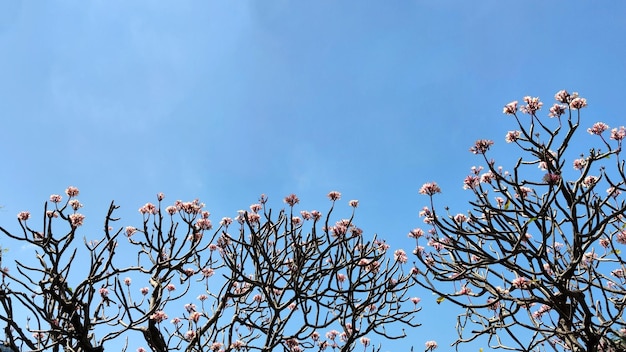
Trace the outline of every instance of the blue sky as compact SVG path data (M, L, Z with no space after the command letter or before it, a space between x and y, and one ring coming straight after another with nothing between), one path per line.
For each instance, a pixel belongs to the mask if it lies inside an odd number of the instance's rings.
M591 123L601 120L613 127L625 123L618 109L626 87L625 5L618 1L604 7L585 1L470 2L460 1L399 1L384 5L375 1L271 1L183 1L179 2L111 1L4 2L0 4L0 104L3 116L0 131L5 167L0 176L0 224L16 227L15 214L23 209L36 212L51 193L61 193L69 185L79 186L88 224L97 232L111 199L122 206L119 214L129 222L140 222L137 208L163 191L168 200L201 198L215 221L248 207L263 192L277 208L286 194L297 193L303 209L327 209L326 192L340 190L346 199L360 199L356 222L368 234L376 233L396 248L413 249L406 233L421 222L416 213L428 200L416 192L424 182L437 181L444 190L438 200L462 212L468 209L461 182L471 166L480 162L466 150L480 137L497 141L493 156L503 164L514 164L503 137L515 125L501 113L503 105L526 95L540 96L549 107L557 90L579 91L590 103L583 116ZM417 317L424 325L410 335L418 351L426 340L437 339L443 351L454 335L455 309L434 304L435 298L422 291L425 308Z

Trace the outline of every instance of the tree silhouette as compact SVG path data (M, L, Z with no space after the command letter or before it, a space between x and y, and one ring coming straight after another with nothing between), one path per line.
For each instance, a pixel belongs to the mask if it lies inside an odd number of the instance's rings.
M123 350L139 345L138 351L292 351L333 349L348 352L360 344L367 350L380 350L380 345L372 344L371 337L401 338L406 335L397 326L418 326L412 319L418 309L407 293L414 283L411 272L405 272L406 255L388 256L386 242L374 238L368 241L353 220L358 201L350 201L352 216L334 223L330 220L339 192L328 193L332 205L325 217L317 211L294 213L299 200L294 194L286 197L287 208L274 213L266 206L266 196L233 219L223 217L217 230L213 232L209 214L198 200L165 206L160 193L156 204L147 203L139 209L143 219L141 226L117 226L120 220L113 215L118 207L112 202L104 221L103 235L97 240L79 239L78 232L86 218L79 211L78 188L68 187L66 201L59 195L52 195L45 205L42 227L38 228L27 211L17 214L21 232L15 234L0 226L0 231L10 238L34 248L36 261L21 258L4 269L0 289L0 319L3 323L7 347L14 351L103 351L105 346L123 346Z
M538 98L524 97L524 106L512 101L504 107L504 113L517 123L517 129L507 133L505 140L519 148L520 157L509 172L490 158L489 151L494 143L489 140L478 140L470 151L482 158L484 166L474 167L464 181L464 188L473 192L469 212L456 214L447 208L442 212L435 204L435 195L441 191L436 183L426 183L419 192L430 197L430 204L420 212L429 230L415 229L408 234L418 242L415 252L420 273L417 283L441 296L438 303L451 302L465 309L457 318L458 345L486 335L492 348L526 351L552 350L585 351L626 351L624 319L626 266L620 247L626 243L625 201L622 194L626 183L621 145L626 133L624 127L610 129L599 121L587 130L599 143L588 150L571 151L579 129L582 108L587 107L586 99L560 90L555 96L557 103L550 108L548 120L537 115L543 103Z

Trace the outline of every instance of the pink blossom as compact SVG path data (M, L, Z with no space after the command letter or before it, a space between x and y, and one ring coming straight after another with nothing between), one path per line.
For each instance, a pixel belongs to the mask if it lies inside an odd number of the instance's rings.
M73 199L69 201L69 205L71 206L73 210L77 210L83 206L77 199Z
M249 222L253 224L255 223L259 223L260 219L260 215L256 213L248 213L248 218Z
M434 182L430 182L432 183L426 183L420 188L419 193L431 196L438 193L441 193L441 190L439 186Z
M257 213L262 209L262 205L257 203L258 204L254 204L250 205L250 208L252 212Z
M610 244L610 240L608 238L604 237L603 237L599 239L599 244L604 248L608 248Z
M525 198L533 191L532 189L527 187L522 186L519 188L519 192L516 195L517 198Z
M158 212L158 210L154 204L150 203L146 203L144 206L140 207L138 211L142 214L157 214Z
M126 277L124 280L124 282L126 286L130 286L132 282L131 278L130 277Z
M611 274L612 275L618 278L624 278L625 276L624 270L620 268L619 268L612 271Z
M212 228L212 224L211 220L204 218L200 218L202 219L198 219L196 222L197 227L202 230L209 230Z
M621 244L626 244L626 230L624 230L617 234L617 236L616 241Z
M320 219L322 215L319 211L315 210L313 210L312 212L311 210L311 215L315 221L319 220Z
M619 129L615 128L612 129L610 138L614 140L620 141L624 139L626 136L626 129L624 126L620 126Z
M505 199L501 197L496 197L495 199L498 206L501 207L505 204Z
M482 140L477 140L474 145L468 150L474 154L485 154L494 143L493 141L484 139Z
M62 199L62 196L57 194L52 194L50 197L50 201L54 203L60 203Z
M237 340L231 344L231 348L238 349L236 350L240 349L245 346L245 343L239 340Z
M361 337L360 340L361 344L365 346L366 348L370 343L370 339L366 337Z
M503 113L505 114L512 115L516 113L518 104L518 101L514 101L512 102L507 104L503 109Z
M131 226L127 226L125 230L128 237L131 237L137 230L136 228Z
M512 285L518 288L525 289L527 289L529 285L529 280L523 277L518 277L512 280Z
M211 351L216 352L217 352L222 348L223 344L224 343L218 342L213 342L210 348Z
M569 103L570 94L565 90L561 90L555 94L555 100L562 103Z
M480 182L485 183L491 183L495 178L496 177L494 173L490 171L483 173L480 177Z
M479 186L479 184L480 180L478 176L474 175L468 175L464 180L464 182L463 189L467 190L468 189L474 189Z
M568 106L559 104L554 104L550 109L549 117L558 117L562 116L565 112Z
M424 235L424 231L420 228L416 228L412 230L411 230L408 235L409 238L416 238L416 239L421 237Z
M438 347L437 342L433 340L429 341L428 340L425 344L426 348L426 351L432 351Z
M162 322L168 318L167 314L163 311L161 310L159 310L150 316L150 319L155 321L158 323Z
M181 321L182 320L178 317L176 317L169 322L174 325L178 325Z
M192 303L189 303L184 305L185 310L190 313L196 311L196 305Z
M534 115L536 111L540 110L543 104L544 103L540 102L538 97L533 97L527 96L523 98L526 104L526 105L521 106L520 109L523 113L529 114L533 114Z
M570 101L570 108L577 110L581 109L587 106L587 102L586 99L578 97L575 98Z
M334 340L339 334L340 333L336 330L331 330L326 333L326 338L332 340Z
M309 220L313 217L312 216L310 212L306 211L302 210L304 211L300 211L300 213L302 217L305 221L308 220Z
M171 292L172 291L176 290L176 288L174 284L168 284L166 287L167 290Z
M454 216L454 221L459 224L460 224L467 221L468 220L467 216L461 213L458 214Z
M202 315L202 313L195 311L189 315L189 320L197 323Z
M418 268L416 267L412 267L410 272L412 276L413 275L414 276L419 274L420 272Z
M164 198L164 193L160 192L162 193L158 193L157 195L157 199L158 201L162 201Z
M573 165L574 169L577 170L582 170L586 164L587 163L585 159L581 158L579 159L574 160Z
M301 224L302 220L300 217L294 216L293 216L291 221L294 226L296 226L300 224Z
M198 300L203 301L207 300L208 299L208 295L204 294L200 294L197 298Z
M49 218L56 218L58 217L58 213L57 211L53 211L49 210L47 211L46 212L46 216Z
M196 336L196 332L192 330L188 330L185 334L185 339L189 341L194 339Z
M471 288L467 287L468 286L464 286L456 293L459 295L469 295L471 292Z
M310 336L313 341L317 341L319 340L320 336L319 332L315 331L310 335L312 336Z
M23 211L19 213L18 212L17 218L21 221L27 221L30 217L30 213L27 211Z
M394 252L394 257L395 261L396 261L403 264L407 262L408 260L408 258L406 253L403 249L399 249Z
M339 273L336 275L338 282L342 283L343 282L347 279L347 276L345 274Z
M141 347L139 347L136 352L147 352L145 348Z
M544 175L543 179L547 184L551 184L552 185L556 184L561 180L561 176L557 174L552 173L548 173Z
M176 206L169 206L167 207L166 208L166 212L170 215L174 215L178 210Z
M85 216L79 213L76 213L69 215L70 222L73 227L78 227L82 225L83 225L83 223Z
M622 191L615 187L609 187L606 191L609 197L617 198L622 192Z
M104 288L100 288L99 291L100 295L104 298L108 296L109 292L108 289L103 287Z
M549 263L544 263L543 266L544 271L549 275L553 275L554 273Z
M591 187L597 183L598 181L598 177L594 176L588 176L586 177L585 177L582 183L584 187Z
M148 294L149 293L149 289L148 287L144 287L140 289L140 291L144 296Z
M221 221L220 220L220 225L223 226L227 227L227 226L231 225L233 220L229 217L223 217Z
M410 299L413 304L416 305L420 303L421 299L422 298L417 297L413 297Z
M588 132L593 135L600 135L605 131L609 129L609 126L606 124L602 122L596 122L592 127L587 129Z
M208 278L214 275L214 269L213 269L209 267L206 267L202 269L202 273L203 277Z
M288 205L292 207L296 204L298 204L300 200L299 199L295 194L290 194L290 195L284 198L284 202L288 204Z
M341 197L341 193L336 191L330 191L327 196L331 201L335 201L340 199Z
M358 207L359 201L357 200L350 200L349 203L350 206L354 208Z
M508 131L505 137L505 141L508 143L511 143L517 141L520 137L521 132L516 130L514 131Z
M79 193L79 189L73 186L69 186L65 191L66 194L70 197L74 197L78 195Z

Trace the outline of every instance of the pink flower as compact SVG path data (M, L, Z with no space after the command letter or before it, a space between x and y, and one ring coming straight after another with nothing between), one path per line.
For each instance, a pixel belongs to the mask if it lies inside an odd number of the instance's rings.
M311 215L315 221L319 220L320 219L322 215L319 211L315 210L313 210L312 212L311 210Z
M77 199L73 199L69 201L69 205L71 206L73 210L77 210L83 206Z
M69 186L65 191L66 194L70 197L74 197L78 195L79 193L79 189L73 186Z
M300 217L294 216L292 218L292 224L296 226L300 224L301 224L302 220Z
M202 219L198 219L196 222L197 227L202 230L209 230L213 227L212 226L211 220L204 218L200 218Z
M569 99L570 95L566 90L561 90L555 94L555 100L562 103L569 103Z
M340 199L341 197L341 193L336 191L330 191L327 196L331 201L335 201Z
M608 196L611 197L615 198L619 196L622 192L622 191L615 187L609 187L606 192L607 192Z
M545 182L552 185L556 184L560 181L561 177L560 175L551 173L547 173L543 178L544 182Z
M299 198L294 194L290 194L290 195L284 198L284 202L288 204L289 206L293 207L294 205L299 203Z
M505 137L505 141L508 143L511 143L517 141L520 137L521 132L516 130L514 131L508 131Z
M50 201L54 203L60 203L62 199L62 196L57 194L52 194L50 197Z
M178 210L176 206L169 206L167 207L166 208L166 212L170 215L174 215Z
M579 159L574 160L573 165L574 169L577 170L582 170L586 164L587 163L585 159L581 158Z
M189 316L189 320L197 323L202 315L202 313L194 311Z
M454 216L454 220L455 222L460 224L467 221L468 220L467 216L461 213L458 214Z
M413 297L410 299L413 304L416 305L420 303L421 299L422 298L417 297Z
M586 99L578 97L575 97L570 103L570 108L578 110L583 108L587 106L587 102Z
M158 323L159 323L167 319L168 319L168 317L166 313L164 311L160 310L158 311L157 311L153 314L150 317L150 319L155 321Z
M191 303L189 303L184 305L185 310L190 313L196 311L196 305Z
M467 190L468 189L474 189L479 186L480 180L478 176L474 175L468 175L464 180L464 182L463 189Z
M563 115L565 112L567 108L567 106L566 105L554 104L550 109L549 117L557 117L557 118Z
M617 234L617 236L616 241L621 244L626 244L626 230L623 231Z
M137 352L147 352L145 348L141 347L140 346L137 350Z
M358 207L359 201L357 200L350 200L349 203L350 206L354 208Z
M124 282L126 286L130 286L132 282L131 278L130 277L126 277L124 280Z
M518 104L518 101L514 101L512 102L507 104L503 109L503 113L505 114L512 115L516 113Z
M109 292L108 289L103 287L104 288L100 288L99 291L100 295L104 298L108 296Z
M30 213L27 211L23 211L19 213L18 212L17 219L21 221L25 221L29 219L30 217Z
M606 124L602 122L596 122L592 127L587 129L588 132L593 135L600 135L605 131L609 129L609 126Z
M425 344L426 348L426 351L432 351L438 347L437 342L433 340L429 341L428 340Z
M47 212L46 210L46 216L49 218L57 218L58 216L58 215L57 211L52 211L48 210Z
M518 193L517 192L516 197L521 198L525 198L533 191L532 189L527 187L521 186Z
M162 201L164 198L164 193L160 192L162 193L158 193L157 195L157 199L158 201Z
M202 273L203 277L208 278L214 275L214 269L213 269L209 267L206 267L202 269Z
M624 126L620 126L619 131L616 127L611 130L611 134L610 138L614 140L620 141L624 139L626 136L626 129Z
M394 252L394 257L395 261L396 261L403 264L407 262L408 260L408 258L406 253L403 249L399 249Z
M610 240L607 238L603 237L599 239L599 244L604 248L608 248L610 244Z
M85 216L79 213L75 213L70 215L69 214L69 218L72 226L74 227L78 227L82 225L83 225L83 223Z
M526 105L521 106L520 109L523 113L530 114L534 115L536 111L537 111L542 107L543 103L539 101L539 97L533 97L527 96L523 98L526 103Z
M587 187L591 187L597 183L598 181L598 177L594 176L587 176L583 181L583 186Z
M529 285L529 280L523 277L518 277L512 280L512 285L518 288L525 289L527 289Z
M343 282L347 279L346 275L341 273L339 273L336 275L338 282L342 283Z
M482 140L477 140L474 145L468 150L474 154L485 154L494 143L493 141L484 139Z
M138 211L142 214L157 214L158 212L158 208L157 210L156 206L151 203L146 203L144 206L140 207Z
M178 325L181 321L182 320L178 317L176 317L169 322L174 325Z
M216 352L217 352L222 348L223 344L224 343L218 342L213 342L210 348L211 351Z
M239 340L237 340L231 344L231 348L238 349L239 349L245 346L245 343Z
M167 290L171 292L172 291L176 290L176 288L174 284L168 284L166 287Z
M126 232L126 234L129 238L130 237L138 230L135 227L129 226L125 228Z
M467 295L471 293L471 289L469 287L465 286L464 286L456 293L459 295Z
M326 338L331 339L329 340L334 340L339 334L340 333L336 330L331 330L326 333Z
M198 296L197 299L201 301L204 301L208 299L208 296L206 294L202 294Z
M422 194L431 196L438 193L441 193L441 190L437 183L433 182L429 183L426 183L420 188L419 193Z
M228 217L223 217L221 221L220 220L220 225L223 226L227 227L228 226L231 224L232 224L232 218Z
M185 333L185 339L189 341L196 337L196 332L192 330L190 330Z
M254 204L250 205L250 208L253 213L257 213L262 209L262 205L257 203L258 204Z
M420 228L416 228L412 230L411 230L408 235L409 238L416 238L416 239L421 237L424 235L424 231Z
M361 344L363 344L366 348L370 343L370 339L366 337L361 337L360 340Z
M148 287L144 287L140 289L140 291L144 296L148 294L149 293L149 289Z

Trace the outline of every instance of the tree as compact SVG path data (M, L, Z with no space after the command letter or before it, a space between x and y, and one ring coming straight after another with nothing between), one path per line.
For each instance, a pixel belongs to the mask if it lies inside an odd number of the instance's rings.
M437 303L452 302L464 309L457 319L458 338L457 345L486 335L492 348L526 351L553 350L586 351L626 351L626 325L623 318L626 300L626 263L620 247L626 243L626 203L622 194L626 183L622 145L626 132L623 126L610 130L606 124L599 122L586 130L597 139L599 145L583 151L571 151L580 123L581 111L588 103L578 95L560 91L555 96L557 103L550 108L549 120L537 116L543 103L536 97L524 97L525 104L518 108L518 101L507 104L503 112L517 123L517 130L509 131L504 139L518 148L521 155L509 173L488 156L493 141L479 139L469 151L483 158L484 167L474 167L464 181L464 188L473 192L469 212L456 214L447 208L442 212L435 205L434 196L442 191L436 183L426 183L419 192L430 197L430 203L421 213L430 230L415 229L408 235L416 239L418 245L415 252L420 273L417 283L441 296Z
M41 228L32 222L29 211L17 214L21 232L14 233L2 227L0 231L10 238L34 248L36 260L18 259L13 268L4 267L0 289L0 320L3 324L8 347L13 351L101 351L114 340L125 350L141 344L153 351L276 351L324 350L327 346L340 351L350 351L360 344L372 352L381 348L370 341L370 337L402 338L405 330L390 332L386 326L418 326L412 319L418 309L408 296L408 289L414 284L409 272L405 272L406 254L401 251L389 258L385 242L374 238L368 241L352 220L359 201L350 201L352 216L332 224L330 220L339 192L328 193L333 205L325 217L318 211L294 213L299 200L294 194L284 198L289 208L274 213L266 206L267 198L262 195L259 203L250 206L250 211L240 211L235 220L223 217L217 230L213 232L209 214L198 200L165 206L163 194L158 194L158 204L147 203L139 209L143 219L141 226L115 227L120 220L113 215L119 207L112 202L104 221L103 235L97 240L79 239L78 234L85 218L78 210L83 206L77 199L78 189L70 186L66 191L68 198L63 203L61 195L52 195L45 205Z

